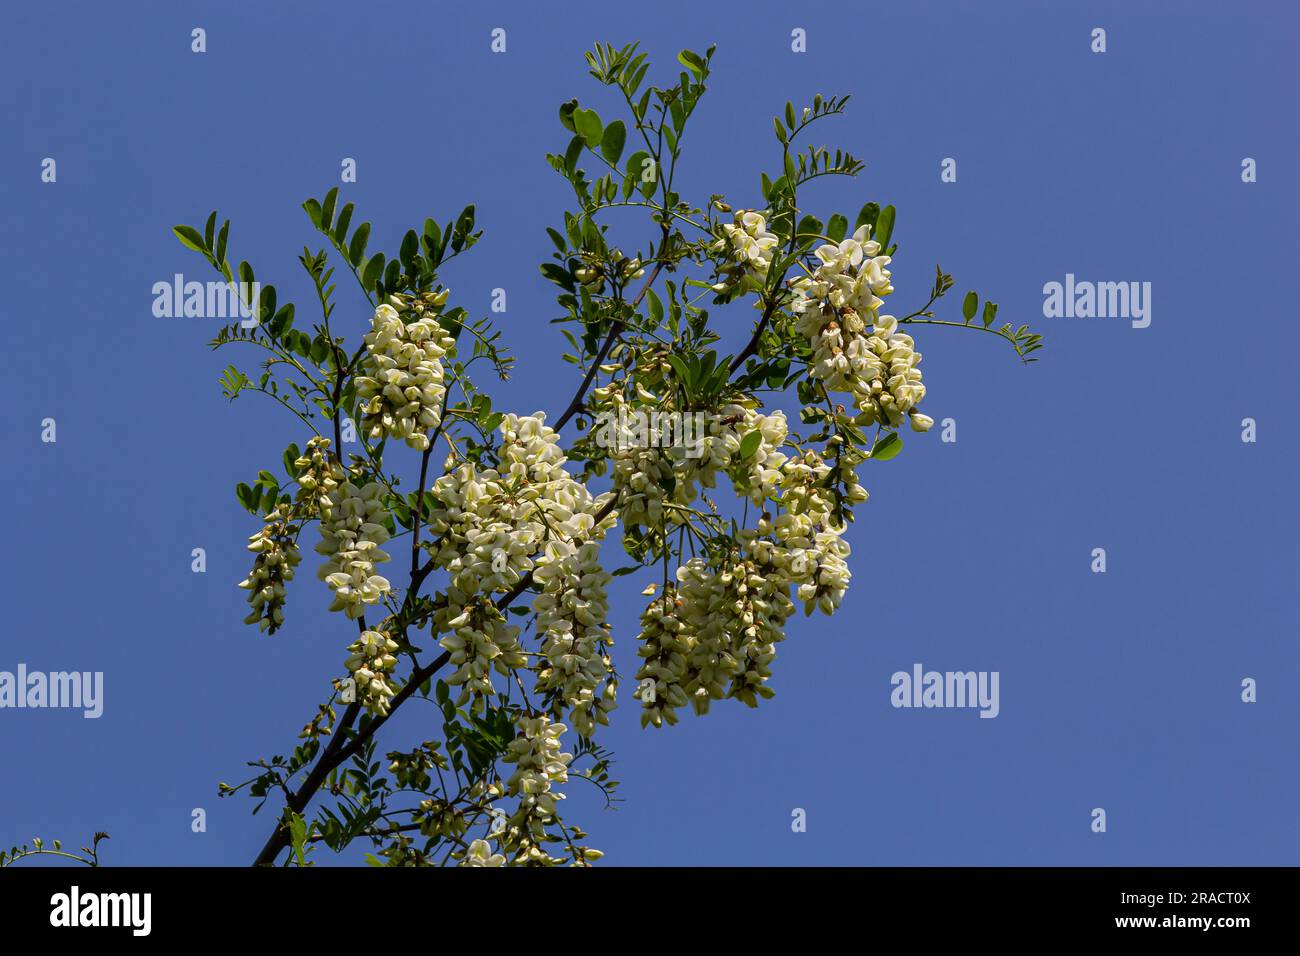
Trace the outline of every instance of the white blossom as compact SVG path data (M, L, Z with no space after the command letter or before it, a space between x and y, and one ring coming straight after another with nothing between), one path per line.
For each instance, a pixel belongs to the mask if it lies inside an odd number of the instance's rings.
M294 579L295 569L301 560L301 554L296 542L298 527L290 523L291 511L287 505L278 505L266 518L263 528L250 537L247 549L257 554L248 577L238 586L249 591L248 602L252 609L243 623L252 624L257 623L264 632L273 633L284 623L285 584Z
M390 538L384 520L387 514L383 502L384 486L375 480L359 487L346 479L328 494L326 507L321 519L321 540L315 549L328 557L317 574L334 592L335 598L329 610L342 610L352 619L361 617L366 606L376 604L392 589L387 579L375 573L375 565L389 560L389 555L379 547Z
M390 699L396 691L387 683L387 676L396 666L397 660L393 653L399 648L397 642L383 632L366 629L348 649L351 653L344 663L355 680L358 700L372 713L380 715L387 714Z
M566 796L555 787L568 781L568 766L574 756L563 751L561 739L567 728L564 724L550 721L550 717L521 715L517 722L518 734L511 742L502 758L503 762L514 765L515 769L506 782L507 793L518 798L518 805L497 838L512 854L510 862L515 865L555 865L564 861L550 855L544 848L547 825L557 819L557 803Z
M765 216L757 211L740 210L735 213L735 222L722 224L723 236L714 243L712 249L716 252L723 253L737 265L731 272L735 273L743 288L757 288L761 286L770 268L774 252L780 241L778 236L768 230ZM714 287L715 291L724 292L730 285L725 280Z
M357 394L362 406L362 423L372 438L394 437L421 451L429 448L428 431L439 425L445 393L443 359L454 350L454 342L441 326L434 312L426 312L423 302L417 302L419 308L414 319L408 322L391 304L381 304L373 315L371 331L363 337L367 350L356 382ZM428 303L435 309L441 307L447 296L445 289Z
M471 842L464 858L458 865L465 867L504 867L507 859L501 854L493 854L489 843L482 839L476 839Z
M295 460L294 465L298 472L296 478L298 486L295 501L303 517L317 517L328 511L330 494L344 476L342 468L330 453L330 439L314 435L308 442L303 454Z
M564 468L568 462L554 430L546 426L542 412L529 416L508 415L502 418L496 468L464 462L434 482L433 493L439 504L430 515L433 562L450 573L446 610L434 620L441 631L451 631L441 641L457 668L447 683L462 687L460 701L480 708L495 691L491 674L508 676L528 663L518 641L518 627L508 624L491 599L516 587L530 574L543 588L535 603L542 642L537 689L570 708L575 725L586 735L614 704L613 687L598 695L599 685L609 679L606 576L598 564L599 542L616 518L610 513L597 523L596 517L610 499L594 496Z

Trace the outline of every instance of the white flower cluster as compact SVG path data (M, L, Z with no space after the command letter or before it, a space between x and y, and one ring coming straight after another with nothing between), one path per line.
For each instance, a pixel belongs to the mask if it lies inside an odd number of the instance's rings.
M506 782L506 792L519 798L518 808L507 822L500 839L512 853L512 865L532 864L553 865L562 862L545 851L546 825L556 818L557 803L566 797L554 787L567 781L572 754L563 752L561 738L568 728L543 716L521 716L518 722L519 734L508 746L501 760L515 765L515 770Z
M757 697L771 698L773 692L764 685L771 674L769 665L776 656L775 645L784 639L784 625L795 609L784 582L762 572L752 559L729 560L717 571L701 558L694 558L677 572L684 604L684 616L692 625L696 642L690 668L691 679L686 688L697 714L707 713L711 699L736 698L751 707L757 706Z
M658 528L664 520L664 502L674 496L668 491L673 481L673 466L669 458L658 448L631 447L619 450L611 455L614 466L613 482L619 497L619 510L625 532L644 527Z
M279 505L266 517L264 527L249 538L248 550L256 554L253 566L247 578L238 586L249 591L248 601L252 609L243 623L259 625L261 630L272 633L284 622L285 584L294 578L295 568L301 561L301 554L296 542L298 528L289 521L291 513L288 505Z
M548 820L555 815L558 801L564 799L564 794L553 789L553 785L568 782L568 765L572 759L572 754L563 752L561 738L568 728L562 723L553 722L546 715L531 717L521 717L518 723L520 733L508 746L502 761L515 765L515 770L506 782L507 793L520 798L522 809Z
M607 649L611 642L607 623L608 605L606 590L612 576L600 566L599 553L606 525L594 531L600 537L578 544L571 540L550 540L538 560L533 580L542 587L533 602L537 631L542 639L535 692L549 699L559 699L570 709L570 718L578 734L590 738L597 724L608 725L608 713L616 707L617 686Z
M329 492L321 520L321 539L315 551L328 556L317 575L329 585L335 595L330 611L343 610L352 620L361 617L366 606L378 603L391 589L390 581L375 573L375 565L389 560L389 555L379 547L390 538L384 520L386 513L383 501L384 487L380 482L370 482L360 487L347 479Z
M813 354L811 373L831 390L851 392L862 415L858 424L878 423L897 428L907 416L916 431L927 431L933 420L915 410L926 393L918 367L922 355L915 351L913 338L899 331L896 317L878 314L884 297L893 291L888 268L890 256L880 255L880 244L868 238L871 227L864 225L842 243L821 245L814 253L821 263L812 275L789 283L797 295L791 309L800 315L796 328L808 338Z
M688 655L691 649L690 625L681 618L684 604L674 585L670 585L659 597L653 600L641 615L638 656L645 660L635 676L638 686L635 696L642 702L641 727L651 724L657 727L678 722L675 711L691 702L685 690L688 671Z
M792 307L797 313L820 309L824 305L837 312L848 308L864 316L873 314L883 303L880 297L893 292L888 266L891 260L889 256L877 254L881 251L880 243L869 239L870 226L863 225L849 238L837 244L824 244L813 252L820 264L812 275L793 280L790 284L796 293L796 302Z
M446 609L434 623L451 632L441 642L458 669L447 682L462 687L459 705L471 700L479 708L493 692L491 672L507 675L528 663L518 641L518 627L508 624L490 596L511 590L530 572L545 586L534 608L547 616L541 627L544 653L550 663L541 669L544 690L563 689L566 704L584 713L576 722L599 721L600 705L595 697L594 675L607 673L604 582L590 542L598 542L614 521L612 514L597 525L596 515L608 499L596 498L565 470L566 458L554 430L546 426L542 412L529 416L506 415L501 424L497 468L484 468L467 461L434 482L433 493L439 502L430 515L434 563L450 572Z
M450 663L458 669L447 678L448 685L462 688L456 705L470 704L473 711L485 710L487 699L496 692L490 676L493 670L507 676L527 664L527 658L518 640L519 627L508 623L504 615L486 595L470 599L468 604L457 606L458 613L440 626L451 631L439 643L450 655Z
M635 677L639 682L637 695L642 702L641 726L677 723L675 710L689 702L697 714L707 713L712 700L733 697L755 707L759 698L773 696L766 684L777 643L784 639L784 624L794 611L787 584L777 576L765 574L752 559L727 559L719 571L698 556L677 570L677 584L648 608L642 618L642 647L639 652L645 661Z
M503 854L493 854L489 843L482 839L476 839L471 842L464 858L458 865L465 867L504 867L506 860Z
M765 216L757 211L738 210L735 215L735 223L722 224L723 237L717 240L712 247L715 252L722 252L737 263L738 269L729 270L729 281L722 281L713 287L715 291L724 292L736 282L740 283L742 290L748 288L761 288L770 268L773 252L779 243L779 237L768 231Z
M779 450L786 442L788 425L783 411L778 410L767 416L755 410L754 403L730 403L709 414L705 432L689 444L665 441L649 427L643 444L619 443L608 453L613 465L613 484L619 496L619 514L625 529L650 528L671 525L675 520L664 521L665 505L686 506L696 501L700 488L714 489L718 473L730 474L735 492L758 503L770 496L778 485L786 455ZM616 415L628 405L618 382L593 390L593 401L603 414ZM642 389L640 398L647 403L658 403L658 397ZM758 433L757 444L746 447L747 435Z
M782 471L789 457L780 450L787 440L788 425L784 412L779 409L767 416L751 408L742 406L731 406L723 411L724 416L734 410L741 417L725 441L732 457L732 479L736 491L758 505L771 496L781 481ZM756 432L760 435L753 451L745 456L740 455L748 435Z
M303 517L314 517L328 512L330 494L344 476L341 467L330 454L330 439L315 435L308 442L303 454L293 463L298 471L297 480L298 488L295 500Z
M399 648L397 642L383 632L366 629L348 649L351 653L344 663L356 682L357 698L372 714L387 715L390 698L396 693L388 683L386 677L396 666L397 660L393 653Z
M758 524L756 535L747 548L773 582L795 586L797 599L803 602L809 614L814 607L829 615L837 610L851 580L851 574L846 560L850 553L850 547L843 537L843 528L817 523L807 514L793 515L786 513L769 522L762 519Z
M866 343L877 358L881 368L870 380L860 379L853 384L855 403L864 414L859 420L861 424L879 423L898 428L907 416L914 431L924 432L932 426L933 420L916 409L926 392L918 366L922 357L914 348L914 342L910 335L899 332L897 320L892 316L878 316Z
M832 467L810 450L784 463L781 484L781 510L774 519L765 515L747 541L747 550L773 580L796 588L796 596L810 613L815 606L828 615L834 613L846 592L851 576L847 563L850 547L842 537L846 527L834 520L834 497L826 482L834 476L847 488L846 497L851 504L866 500L868 493L857 481L851 463L846 459L840 461L837 475L832 476Z
M372 438L391 437L403 440L412 448L423 451L429 448L428 431L439 425L445 393L443 360L454 348L454 341L445 331L432 311L426 312L422 303L415 319L408 323L393 305L385 303L378 307L372 319L372 330L364 336L367 353L356 381L357 393L362 409L362 423ZM445 302L447 293L444 289L429 303L436 309Z

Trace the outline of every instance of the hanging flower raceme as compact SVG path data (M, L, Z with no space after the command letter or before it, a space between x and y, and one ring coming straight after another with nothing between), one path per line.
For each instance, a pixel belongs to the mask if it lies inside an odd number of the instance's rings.
M573 711L575 724L587 732L613 705L613 690L597 697L597 688L610 675L604 575L596 559L600 541L615 519L612 513L596 520L609 498L594 496L564 468L567 460L556 434L540 412L530 416L506 415L501 422L495 469L464 462L434 483L433 494L439 503L430 514L433 562L450 573L446 608L434 617L439 631L452 631L440 641L458 668L447 683L462 688L460 701L480 710L495 692L492 673L508 676L528 662L518 642L518 628L507 623L492 596L508 592L530 574L543 589L535 609L545 616L539 625L544 663L539 665L539 689Z
M869 239L870 226L864 225L856 230L853 236L838 243L822 245L813 252L820 264L811 275L792 280L789 284L797 296L791 310L801 313L826 305L836 312L849 309L865 317L872 316L883 303L881 297L893 292L888 266L891 260L890 256L877 254L881 251L880 243Z
M888 267L890 256L879 255L880 244L869 239L870 227L865 225L840 244L821 246L814 252L820 264L812 274L789 283L796 296L791 308L799 317L796 328L807 337L812 350L811 375L833 391L851 392L860 411L859 425L879 424L895 429L908 417L914 430L926 431L933 420L915 410L926 393L918 366L922 358L910 336L899 331L896 317L878 314L884 296L894 292Z
M307 518L320 516L328 511L330 494L344 477L343 469L330 453L331 439L315 436L308 441L303 454L293 463L298 472L296 478L298 485L295 502L301 515Z
M616 707L617 684L608 650L611 642L607 621L608 603L606 588L612 576L599 565L600 539L578 544L573 541L549 540L534 572L534 582L542 586L533 602L537 631L542 640L535 692L567 709L577 733L590 738L597 724L608 725L608 714ZM604 527L597 532L603 537Z
M883 369L869 381L861 379L855 381L852 388L857 406L863 413L860 424L878 423L898 428L906 417L910 417L913 430L927 431L933 420L915 410L926 391L918 365L923 357L914 348L914 342L910 335L899 332L897 320L892 316L879 316L866 345L877 355Z
M738 282L742 289L761 288L770 268L774 253L780 241L778 236L767 229L767 223L764 214L754 211L740 210L735 213L735 223L722 224L723 237L717 240L712 247L713 251L723 254L736 265L723 271L726 278L714 286L715 291L724 292Z
M567 782L572 754L563 752L561 739L567 728L564 724L552 722L547 716L519 716L518 735L508 746L501 760L516 767L506 782L506 793L519 798L519 805L498 836L503 847L509 850L513 865L556 865L564 861L551 855L543 847L548 840L546 826L557 818L557 803L566 797L554 787Z
M253 607L243 623L259 625L260 629L268 633L274 633L284 621L283 608L286 596L285 584L293 579L296 567L302 559L296 540L300 527L290 520L292 512L288 505L280 504L266 516L264 527L249 538L248 550L257 554L248 577L238 586L249 591L248 603Z
M329 585L335 595L330 611L343 610L352 620L361 617L367 606L376 604L392 589L389 580L375 573L375 565L389 560L389 555L379 547L391 537L386 526L387 512L383 502L384 486L375 480L359 487L350 480L346 480L329 492L321 520L321 541L316 547L317 552L326 555L327 559L318 572L318 577Z
M642 726L676 723L675 709L689 702L697 714L706 714L713 699L736 698L753 707L759 697L768 698L774 694L766 685L775 655L775 644L784 639L784 624L794 611L787 578L763 568L749 556L730 555L717 568L701 557L693 558L677 570L677 582L642 615L641 650L645 663L637 674Z
M729 466L735 492L759 505L773 494L779 485L788 456L780 450L785 444L788 433L788 424L784 412L778 409L768 416L747 405L733 405L723 410L724 419L733 418L735 423L726 436L725 443L728 450Z
M776 576L768 576L751 558L729 555L716 568L698 556L678 570L679 592L683 601L682 617L695 629L695 643L688 657L688 677L685 688L698 715L707 713L711 700L733 697L753 708L758 697L769 698L774 694L766 685L776 644L784 639L784 624L794 611L786 583Z
M677 723L676 709L685 706L691 701L685 690L689 670L688 659L696 644L696 637L691 622L683 619L684 602L677 592L676 586L670 584L661 596L650 603L641 616L640 645L637 653L644 661L635 676L638 686L635 696L642 702L641 727Z
M485 596L478 596L467 605L456 607L458 613L444 621L445 614L438 618L439 629L450 630L439 642L449 654L450 663L457 669L445 679L450 686L461 687L456 706L469 705L474 712L485 711L488 699L496 693L491 677L493 671L508 677L516 670L527 665L527 658L518 641L519 627L508 623L503 613Z
M345 663L355 682L357 699L370 712L377 715L388 714L389 699L394 696L395 690L387 683L387 676L396 666L397 660L393 653L398 649L398 643L382 631L366 630L349 647L350 654Z
M445 290L427 299L417 299L404 316L393 304L381 304L373 315L371 331L363 337L367 350L356 382L357 394L362 410L362 423L373 439L388 437L403 440L411 447L424 452L429 446L428 432L440 423L445 393L443 359L454 350L454 342L437 319L437 310L446 302L447 294ZM404 307L410 304L393 296L392 302Z

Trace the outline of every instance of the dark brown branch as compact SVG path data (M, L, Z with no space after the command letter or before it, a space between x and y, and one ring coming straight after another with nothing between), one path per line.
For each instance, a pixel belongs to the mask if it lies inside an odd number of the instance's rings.
M625 327L622 320L616 319L598 353L588 370L572 400L557 420L553 427L558 433L570 419L582 409L586 393L613 345ZM661 260L654 267L641 290L629 305L634 310L638 306L660 273L663 264ZM666 239L661 245L661 255L666 246Z
M776 300L775 295L768 303L758 324L753 335L743 350L730 362L729 371L733 374L742 366L746 359L756 354L761 337L769 322L775 307Z

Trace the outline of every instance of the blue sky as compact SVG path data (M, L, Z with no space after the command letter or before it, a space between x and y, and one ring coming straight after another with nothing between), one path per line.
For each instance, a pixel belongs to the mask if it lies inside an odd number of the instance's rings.
M247 864L272 823L241 797L218 801L216 782L241 780L245 761L286 749L339 669L349 634L308 572L289 601L290 626L270 640L240 623L251 521L233 500L232 485L277 462L295 422L254 395L228 406L215 379L234 353L208 351L211 320L154 318L150 288L178 271L209 278L169 231L217 209L232 219L231 251L305 308L312 291L294 258L315 236L298 204L338 184L341 159L356 158L359 181L341 187L390 253L407 227L476 202L484 241L444 274L457 304L486 315L494 287L508 290L500 326L521 360L497 407L556 412L576 385L554 325L553 289L538 275L568 190L542 157L568 144L555 109L570 97L611 107L581 61L592 42L640 39L668 80L679 48L718 44L711 87L690 133L680 191L756 204L759 169L774 170L771 115L816 93L854 95L848 115L820 135L866 160L864 175L811 190L806 203L822 216L873 200L898 206L895 308L922 304L936 264L1047 338L1040 362L1025 368L993 337L952 329L919 329L931 416L957 420L957 442L917 436L898 459L863 469L872 497L852 531L854 584L838 616L794 621L776 662L775 698L753 712L732 701L662 732L640 731L628 693L605 742L616 751L624 801L614 812L573 783L568 810L616 864L1294 864L1297 859L1297 544L1294 270L1296 227L1295 7L1278 3L1178 4L912 3L847 9L788 4L380 3L49 4L4 8L0 63L6 132L0 153L7 371L0 386L9 520L0 669L104 671L105 715L94 721L68 711L0 710L0 842L56 836L76 846L102 828L110 864ZM1000 715L890 707L890 675L920 662L928 669L1000 672ZM1070 273L1081 280L1151 282L1152 325L1138 330L1122 319L1043 318L1043 286ZM618 665L632 671L642 580L621 578L613 608ZM428 712L402 715L382 745L425 739ZM753 313L740 306L717 315L737 349ZM368 317L359 297L336 312L357 333ZM207 29L207 54L189 51L193 27ZM507 30L507 53L488 51L493 27ZM207 574L190 572L193 547L207 549ZM790 52L793 28L808 30L808 53ZM1258 703L1239 700L1244 677L1258 680ZM1106 808L1107 833L1090 832L1092 808ZM940 161L957 159L957 182L940 182ZM57 159L57 183L40 182L43 158ZM1257 160L1258 182L1241 182L1242 158ZM1244 417L1258 421L1258 442L1240 441ZM207 809L207 833L190 832L195 807ZM1107 52L1090 52L1093 28L1107 30ZM57 443L41 443L44 418L57 419ZM792 809L807 811L807 833L791 832ZM1107 573L1089 571L1097 547L1107 549Z

